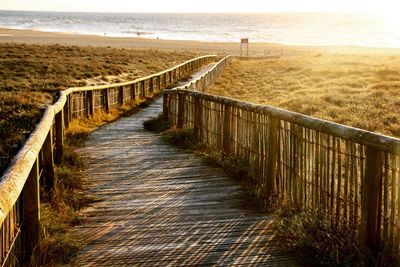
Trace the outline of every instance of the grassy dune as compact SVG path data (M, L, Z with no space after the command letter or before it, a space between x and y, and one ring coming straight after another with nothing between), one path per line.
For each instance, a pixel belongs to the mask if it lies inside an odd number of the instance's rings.
M194 52L177 52L146 50L70 46L50 45L28 45L11 43L13 44L0 44L0 172L1 174L9 163L10 159L19 149L34 128L42 113L45 106L52 103L55 91L65 89L72 86L80 86L130 80L163 70L196 56Z
M332 121L393 136L400 137L400 56L382 55L328 55L317 54L287 58L255 60L243 60L235 59L211 89L211 93L262 104L270 105Z

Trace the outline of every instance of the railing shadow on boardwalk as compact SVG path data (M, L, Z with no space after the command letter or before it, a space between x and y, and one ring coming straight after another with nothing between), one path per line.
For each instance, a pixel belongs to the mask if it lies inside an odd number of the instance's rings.
M0 185L0 221L1 225L0 244L0 261L3 266L11 266L23 264L28 261L39 242L40 228L40 189L42 185L44 190L51 191L54 183L54 164L60 162L62 158L65 130L73 119L89 118L99 111L109 112L113 108L130 100L144 99L153 95L191 74L202 66L215 60L217 56L203 56L186 62L159 73L129 82L99 86L72 88L59 92L59 98L55 104L47 108L38 126L21 149L1 178Z
M107 266L111 265L126 266L138 265L147 266L166 265L170 266L227 265L298 266L298 260L280 248L270 225L273 219L267 214L258 214L244 209L242 192L239 184L231 180L221 169L205 165L200 158L164 143L157 134L146 132L141 125L143 121L160 113L162 109L161 99L154 104L134 115L103 127L92 134L83 148L77 151L87 163L86 175L91 179L90 194L95 195L98 201L83 211L87 219L85 223L76 227L75 232L87 243L76 259L76 264L83 266Z

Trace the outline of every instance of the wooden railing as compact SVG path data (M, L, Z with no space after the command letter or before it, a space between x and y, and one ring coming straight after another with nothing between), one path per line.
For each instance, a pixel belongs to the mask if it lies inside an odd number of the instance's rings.
M190 90L190 85L183 88L164 91L164 113L173 126L180 128L193 128L195 138L230 157L239 159L249 166L256 183L255 191L260 199L268 204L277 204L288 203L292 206L321 211L331 220L334 227L351 229L355 239L361 246L369 248L374 252L381 251L386 252L399 258L400 248L400 182L399 178L400 156L400 139L393 138L280 109L269 106L259 105Z
M62 158L65 130L72 120L85 117L90 117L99 110L108 111L117 105L121 105L130 100L135 100L149 97L167 87L174 84L180 79L192 74L198 68L215 60L217 56L204 56L189 61L162 72L129 82L100 86L73 88L60 92L58 101L47 109L37 127L13 161L2 177L0 183L0 261L2 266L11 266L20 265L27 261L39 244L40 224L40 189L41 185L48 193L52 190L54 182L54 163L60 162Z

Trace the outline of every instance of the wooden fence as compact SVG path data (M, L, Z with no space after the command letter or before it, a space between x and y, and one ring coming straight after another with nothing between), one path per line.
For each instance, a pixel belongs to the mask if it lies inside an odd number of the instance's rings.
M259 197L268 204L288 203L305 209L323 211L331 220L334 227L351 229L356 241L375 252L382 251L400 257L400 183L399 178L400 156L400 140L374 133L307 116L273 107L249 103L189 90L193 85L188 86L164 91L164 113L173 126L180 128L188 127L193 128L195 138L210 145L214 150L222 152L227 156L242 160L249 166L257 185L255 189Z
M78 118L90 117L97 111L102 110L107 112L114 107L125 103L130 100L147 98L167 87L174 84L180 79L189 75L202 66L215 60L217 56L204 56L186 62L168 70L130 82L99 86L79 88L72 88L60 92L58 101L46 110L40 122L37 127L13 161L2 177L0 183L0 261L2 266L9 266L24 265L28 260L39 243L40 227L40 186L48 192L52 191L54 180L54 164L61 161L62 157L65 130L71 121Z

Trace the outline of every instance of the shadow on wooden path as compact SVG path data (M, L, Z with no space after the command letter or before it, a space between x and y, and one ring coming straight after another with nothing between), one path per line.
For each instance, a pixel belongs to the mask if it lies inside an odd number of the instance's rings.
M239 184L233 181L220 169L205 165L198 157L164 143L159 135L145 131L142 122L162 112L162 99L158 99L152 104L134 115L103 126L91 134L84 147L77 152L83 157L87 167L85 171L91 183L89 193L95 195L98 200L85 209L84 213L89 219L73 230L85 241L85 246L80 252L75 263L79 266L194 266L215 265L220 266L233 265L290 266L298 266L295 260L279 249L270 226L272 218L268 215L253 213L244 209L242 193Z

